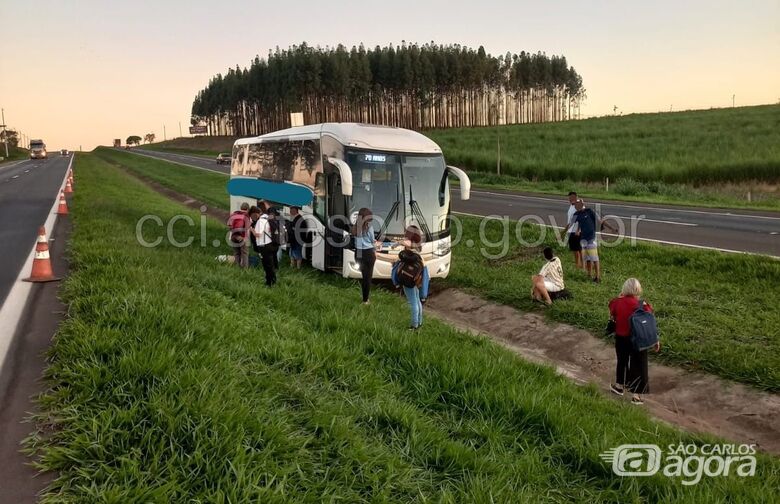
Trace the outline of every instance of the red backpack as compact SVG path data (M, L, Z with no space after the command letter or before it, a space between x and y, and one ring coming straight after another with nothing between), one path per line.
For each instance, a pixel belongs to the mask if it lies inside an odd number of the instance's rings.
M230 230L230 240L234 243L242 243L245 239L250 222L246 213L242 211L234 211L228 219L228 226Z

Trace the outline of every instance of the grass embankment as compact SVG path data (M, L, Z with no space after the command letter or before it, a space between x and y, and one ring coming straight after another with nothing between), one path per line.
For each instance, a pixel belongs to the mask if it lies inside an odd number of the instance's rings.
M9 153L8 157L5 157L5 149L1 142L0 144L0 155L4 159L0 159L0 163L8 162L12 161L23 160L29 159L29 150L21 148L9 146L8 149Z
M623 244L613 247L600 247L603 281L598 285L591 282L584 273L576 270L567 247L560 244L552 230L528 224L521 229L525 243L536 243L542 232L546 237L538 247L521 247L516 237L517 223L493 222L485 227L486 243L502 243L492 247L480 246L479 219L465 218L463 238L453 251L453 266L446 284L466 288L490 299L528 311L541 309L530 298L530 275L537 274L543 263L542 248L549 245L554 248L564 264L565 280L575 299L558 302L545 311L552 319L586 329L601 336L608 317L607 305L609 300L618 294L626 278L637 277L644 287L645 297L655 308L664 346L662 353L652 356L663 362L699 370L775 392L780 391L780 311L775 308L780 305L780 262L766 257L719 253L640 242L635 245ZM490 259L483 255L482 248L494 257L503 249L502 236L509 236L509 244L503 257ZM473 239L477 245L473 247L466 246L466 239Z
M208 157L216 157L219 153L226 152L231 152L235 137L219 136L202 136L198 137L184 137L176 138L171 140L141 145L140 148L150 150L183 154L190 154Z
M600 249L604 272L603 284L595 285L574 269L566 247L555 243L555 236L548 229L545 244L555 247L564 264L567 285L576 298L558 303L546 312L552 319L590 330L600 336L606 323L608 301L619 292L623 281L632 276L639 278L646 290L646 298L657 310L665 349L655 357L662 362L703 370L713 374L775 392L780 391L780 298L780 261L757 256L727 254L643 243ZM517 242L514 225L510 229L506 255L502 259L486 260L480 250L479 219L463 218L464 234L454 252L453 268L446 284L466 288L484 297L525 310L539 310L529 299L529 278L541 268L541 248L523 248ZM227 209L228 199L225 190L226 176L159 161L100 149L97 154L155 180L179 192L193 196L217 207ZM494 223L486 228L488 243L502 243L486 249L493 255L502 249L503 224ZM541 232L540 228L529 224L523 228L523 239L533 243ZM474 247L465 246L468 239L478 244Z
M597 454L623 443L669 444L710 441L707 437L690 436L650 421L640 409L608 400L592 387L578 388L546 367L529 364L488 341L467 336L431 319L420 332L406 332L407 310L402 299L378 290L370 307L360 306L355 283L314 271L282 272L280 284L269 292L258 273L215 263L212 239L225 240L223 223L208 221L206 246L200 246L200 231L181 222L172 229L178 242L194 236L195 245L181 249L165 241L154 249L137 244L137 221L147 214L159 215L165 224L181 213L199 222L199 215L163 198L92 154L76 157L77 190L71 212L75 227L71 242L72 272L63 289L69 316L54 341L47 376L51 388L42 401L45 435L32 441L43 456L41 465L60 474L43 501L174 502L305 502L346 501L527 502L538 501L769 502L778 497L780 461L761 455L755 477L704 478L697 486L684 486L673 477L618 478ZM148 241L164 232L151 221L143 230Z
M482 174L474 177L477 182L524 190L562 193L578 187L592 196L648 201L705 204L780 209L780 105L763 106L673 113L641 114L556 123L461 129L433 130L424 132L442 147L448 162ZM497 143L499 136L501 144L501 168L503 177L496 177ZM604 181L610 177L610 193L605 192ZM746 201L749 190L752 202Z

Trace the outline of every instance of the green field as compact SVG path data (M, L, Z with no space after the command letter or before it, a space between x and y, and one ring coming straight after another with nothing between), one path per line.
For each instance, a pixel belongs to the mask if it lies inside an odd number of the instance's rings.
M545 312L553 319L587 329L601 336L607 317L607 301L619 293L623 281L630 276L638 277L645 287L647 298L657 309L664 343L663 353L653 357L663 362L699 370L775 392L780 391L780 310L775 309L780 303L780 262L760 256L736 255L643 243L632 246L625 244L612 248L600 247L605 276L602 284L594 285L571 267L571 259L565 247L555 244L555 237L550 232L545 243L553 246L563 258L568 288L574 292L575 299L557 304ZM525 310L540 309L529 300L529 279L541 266L541 248L526 249L518 246L514 227L510 228L510 245L504 258L493 260L483 258L479 247L466 247L468 238L480 244L478 219L463 218L464 230L460 244L454 250L453 268L446 284L469 289L484 297ZM226 176L123 153L100 149L98 155L218 208L228 208L228 199L225 188ZM498 243L504 225L495 222L486 228L489 242ZM523 238L534 242L541 228L527 224L523 229ZM486 249L494 255L503 245Z
M500 134L502 173L530 180L563 180L601 182L608 176L614 181L624 178L647 182L702 184L754 181L780 183L780 105L672 113L640 114L554 123L466 129L433 130L425 132L442 147L449 162L471 170L496 174L497 142Z
M157 151L184 154L190 154L203 156L212 158L223 152L231 152L235 137L203 136L200 137L181 137L170 140L141 145L139 148Z
M206 246L200 246L200 232L182 223L173 229L178 241L194 235L195 245L181 249L165 242L155 249L138 245L136 223L144 215L159 215L165 223L180 213L198 222L200 215L161 197L95 155L78 155L75 164L77 188L70 214L75 226L70 245L72 271L63 289L69 313L53 344L39 424L44 431L29 443L42 456L41 467L59 474L43 502L722 502L771 502L780 499L780 461L760 455L756 477L706 477L694 487L660 475L648 478L618 478L597 455L623 443L669 444L713 441L681 433L649 419L640 409L608 399L592 387L579 388L546 367L529 364L487 340L471 337L429 318L421 332L406 332L407 310L402 298L377 290L370 307L360 306L356 283L311 271L282 271L280 284L271 291L263 287L260 272L246 272L213 261L227 247L213 248L210 241L225 238L223 223L208 221ZM147 240L162 232L152 224L144 233Z
M20 160L24 160L29 159L29 150L21 148L13 147L9 146L9 153L8 157L5 157L5 150L4 146L0 142L0 157L3 157L5 159L0 160L0 163L13 161Z
M575 190L592 198L780 210L780 104L753 107L607 117L567 122L464 129L433 130L424 132L442 147L448 162L467 169L477 184L519 190L560 194ZM501 176L497 176L497 145L500 139L501 149ZM606 185L607 177L611 183L608 191Z

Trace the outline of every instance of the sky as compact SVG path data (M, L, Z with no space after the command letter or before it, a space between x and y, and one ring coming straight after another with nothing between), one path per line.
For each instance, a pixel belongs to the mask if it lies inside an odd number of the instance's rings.
M395 0L266 2L262 1L168 0L121 2L86 0L58 1L0 0L0 27L4 49L0 59L0 105L4 110L6 123L31 138L43 138L51 149L90 149L118 138L154 132L158 139L179 136L179 123L186 136L193 97L215 75L237 65L247 67L256 54L262 57L277 46L283 48L306 41L309 45L383 45L410 42L457 43L475 48L481 45L491 54L526 51L564 55L583 78L588 98L582 108L583 117L611 114L615 105L623 114L731 106L733 94L737 106L780 102L780 0L722 1L554 0L529 2L520 0L443 1Z

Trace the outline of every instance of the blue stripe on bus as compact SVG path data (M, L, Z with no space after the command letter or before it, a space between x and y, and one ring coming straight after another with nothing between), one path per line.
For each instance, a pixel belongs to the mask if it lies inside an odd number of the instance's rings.
M311 204L314 194L312 190L307 187L301 185L283 182L273 182L264 180L247 178L234 178L229 181L227 185L228 193L232 196L236 196L247 197L266 200L277 203L290 206L303 206Z

